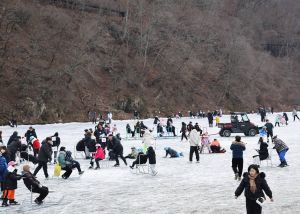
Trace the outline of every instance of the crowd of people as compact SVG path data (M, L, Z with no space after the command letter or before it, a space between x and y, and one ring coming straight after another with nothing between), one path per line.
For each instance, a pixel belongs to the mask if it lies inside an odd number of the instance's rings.
M48 187L43 186L36 178L36 176L42 168L46 179L49 179L48 168L48 163L57 164L65 172L60 176L64 179L68 179L75 168L80 176L84 173L79 162L72 157L72 152L61 145L61 140L58 131L40 142L35 129L30 126L23 137L15 130L4 147L2 137L2 133L0 130L0 143L2 144L0 148L0 177L2 196L2 206L15 205L19 203L15 200L15 193L18 181L22 179L25 185L29 190L41 194L34 200L38 204L42 204L44 199L49 193ZM126 127L126 133L134 137L137 133L142 140L141 148L132 147L130 153L125 156L121 138L116 125L111 126L111 120L100 120L97 124L94 129L86 129L83 133L83 138L76 144L76 150L84 153L86 158L90 164L89 169L99 170L101 166L101 161L115 161L114 167L120 167L119 157L127 167L127 159L133 160L129 167L133 169L143 164L149 163L150 174L156 175L156 155L154 143L154 138L151 133L154 129L150 129L141 121L137 121L133 131L128 123ZM236 136L230 147L232 154L232 168L234 175L234 179L241 182L235 193L236 199L244 190L245 192L247 213L261 213L261 207L259 204L265 200L264 191L272 201L272 193L265 179L265 173L259 172L260 162L269 158L269 147L273 147L277 152L280 162L279 167L287 167L288 163L285 157L289 147L280 139L274 133L274 126L269 119L264 118L265 124L260 130L260 134L258 142L259 148L257 154L253 155L253 165L249 166L248 170L243 175L244 159L243 154L246 149L246 145L240 136ZM205 152L206 149L208 153L226 153L225 148L222 148L219 140L215 138L211 141L208 132L197 123L191 122L187 124L182 122L180 131L182 143L189 142L189 162L193 162L194 155L196 159L196 163L200 163L200 154ZM183 152L178 151L168 146L164 148L165 152L165 157L176 158L184 157ZM29 164L24 164L22 173L19 174L16 166L21 160L26 160L37 166L32 174ZM176 137L175 127L170 116L165 123L167 132L171 132ZM157 126L157 133L163 134L159 127L165 124L156 116L153 123ZM220 121L221 114L216 112L216 115L211 114L217 125ZM276 117L275 122L275 126L283 123ZM285 118L284 124L287 124L287 115L283 114L282 117ZM209 127L213 123L207 114ZM294 120L298 117L297 112L293 112Z

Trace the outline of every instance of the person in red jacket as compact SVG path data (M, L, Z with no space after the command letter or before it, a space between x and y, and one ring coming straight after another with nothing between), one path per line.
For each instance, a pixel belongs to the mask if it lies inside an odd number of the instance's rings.
M93 160L95 160L96 164L96 168L94 169L98 170L96 169L100 169L99 161L104 160L105 158L105 154L103 149L102 149L100 144L96 144L96 152L94 153L93 158L90 163L92 165L88 168L92 169L94 164Z
M41 146L39 140L33 136L30 137L30 142L31 142L33 149L34 155L36 158L38 154Z

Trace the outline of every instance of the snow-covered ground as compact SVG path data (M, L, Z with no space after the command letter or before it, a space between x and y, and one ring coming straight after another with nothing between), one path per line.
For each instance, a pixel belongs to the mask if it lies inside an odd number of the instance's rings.
M121 167L117 168L111 167L98 170L88 170L89 160L78 159L86 173L79 177L76 169L68 180L56 179L45 180L42 169L38 175L38 179L53 191L45 201L45 205L38 207L30 205L30 193L25 187L22 181L18 182L19 187L16 192L16 200L23 204L13 208L0 208L0 213L45 213L107 213L111 214L124 213L226 213L245 213L245 199L243 195L236 200L234 196L234 192L239 183L235 181L231 167L231 152L229 148L234 138L223 138L215 134L211 139L216 138L220 140L221 144L228 151L224 154L201 154L200 159L200 164L188 163L189 146L187 142L180 142L180 138L172 139L161 139L156 141L157 167L158 173L155 177L148 175L135 175L120 161ZM285 127L275 128L274 133L291 147L286 156L289 167L283 168L278 168L279 161L275 150L273 154L273 167L265 164L259 169L267 174L266 178L273 192L275 203L268 202L263 209L263 213L300 213L300 165L300 138L299 134L300 126L300 121L291 122ZM52 135L57 131L61 134L62 144L69 150L73 151L76 144L83 136L84 129L95 127L90 123L70 123L66 124L34 125L40 140ZM254 149L258 147L257 141L259 137L242 137L243 141L247 143L247 148L244 154L244 172L249 164L253 163L252 156L256 154ZM163 148L169 146L184 153L185 157L176 159L162 158L165 154ZM0 127L3 132L4 142L7 142L9 135L16 130L23 135L29 126L19 126L18 128ZM203 127L207 127L207 119L194 119L184 118L173 120L178 131L182 122L197 122ZM122 142L125 154L129 153L132 146L141 147L141 140L124 140ZM133 124L133 121L113 121L113 124L117 124L121 136L125 137L125 127L128 122ZM262 125L259 115L249 115L251 121L260 126ZM207 128L210 135L218 132L218 128ZM153 127L153 119L143 121L149 127ZM56 205L46 205L58 200L63 196L65 197ZM48 170L49 174L53 174L53 165L49 165ZM221 122L229 121L229 116L223 116ZM275 115L267 115L274 124Z

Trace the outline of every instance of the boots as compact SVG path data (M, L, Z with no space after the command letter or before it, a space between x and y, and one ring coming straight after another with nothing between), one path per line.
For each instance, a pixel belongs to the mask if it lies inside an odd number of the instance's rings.
M19 203L13 199L11 200L9 200L9 204L12 205L19 205Z
M6 202L9 201L7 199L3 199L2 206L2 207L6 207L10 205Z

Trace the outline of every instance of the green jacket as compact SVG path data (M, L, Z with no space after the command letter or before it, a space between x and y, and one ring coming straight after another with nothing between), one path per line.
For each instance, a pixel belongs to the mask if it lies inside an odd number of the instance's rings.
M64 151L60 151L58 157L58 162L61 167L61 168L65 168L66 166L70 164L67 160L66 162L66 152Z

